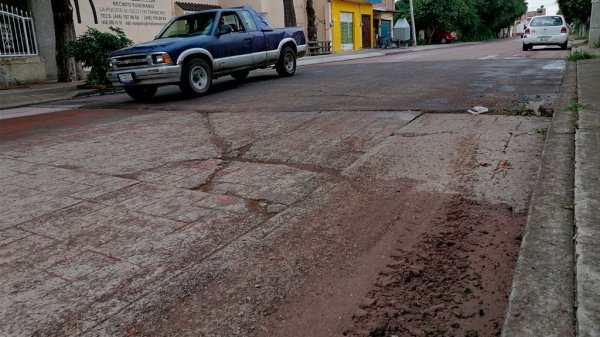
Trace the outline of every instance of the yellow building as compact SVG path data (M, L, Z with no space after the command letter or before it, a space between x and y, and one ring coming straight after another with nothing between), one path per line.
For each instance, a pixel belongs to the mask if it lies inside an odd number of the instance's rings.
M332 47L334 52L350 50L359 50L365 48L373 48L373 2L381 2L376 0L331 0L331 19L332 41Z

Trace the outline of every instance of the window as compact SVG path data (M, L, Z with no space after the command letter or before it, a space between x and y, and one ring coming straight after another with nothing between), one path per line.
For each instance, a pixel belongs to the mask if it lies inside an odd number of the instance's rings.
M533 27L554 26L559 26L563 25L563 21L561 17L559 16L550 16L548 17L535 17L531 19L530 26Z
M223 25L229 25L234 33L237 32L244 32L245 30L238 17L235 12L229 12L231 13L223 12L219 24L219 28Z
M176 37L198 35L209 35L212 31L214 24L215 13L202 13L204 14L184 16L172 21L158 37L159 38Z
M242 18L242 20L247 31L250 32L257 31L257 27L253 17L252 16L248 11L241 11L240 14Z
M341 43L342 50L351 50L354 48L353 43L353 13L345 12L340 12Z

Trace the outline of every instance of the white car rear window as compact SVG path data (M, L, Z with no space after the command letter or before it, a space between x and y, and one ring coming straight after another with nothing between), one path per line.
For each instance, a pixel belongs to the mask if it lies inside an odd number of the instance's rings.
M534 17L531 21L530 25L531 27L552 26L559 26L563 25L563 21L561 17L559 16L549 16L547 17Z

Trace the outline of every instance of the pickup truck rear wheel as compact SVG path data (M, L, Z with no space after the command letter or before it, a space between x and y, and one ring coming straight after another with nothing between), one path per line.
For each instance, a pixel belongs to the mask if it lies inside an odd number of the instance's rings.
M232 77L237 80L242 80L246 78L249 74L249 71L247 70L243 70L241 71L237 71L231 74Z
M180 89L184 94L192 96L198 96L206 93L211 88L212 82L212 72L209 66L204 60L197 58L193 58L185 63L181 77Z
M296 70L296 55L292 48L288 47L284 47L282 51L280 58L276 65L276 70L279 75L283 77L290 76L294 75Z
M134 87L124 87L125 90L128 95L134 99L139 100L147 100L153 97L157 90L157 86L138 86Z

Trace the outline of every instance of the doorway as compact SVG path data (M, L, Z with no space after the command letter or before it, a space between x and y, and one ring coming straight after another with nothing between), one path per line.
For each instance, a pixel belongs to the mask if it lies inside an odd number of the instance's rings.
M362 47L363 49L372 47L371 38L371 16L369 15L362 15L362 19L361 23L362 29Z
M353 13L349 12L341 12L340 15L341 42L341 47L342 51L349 50L354 50L353 37Z

